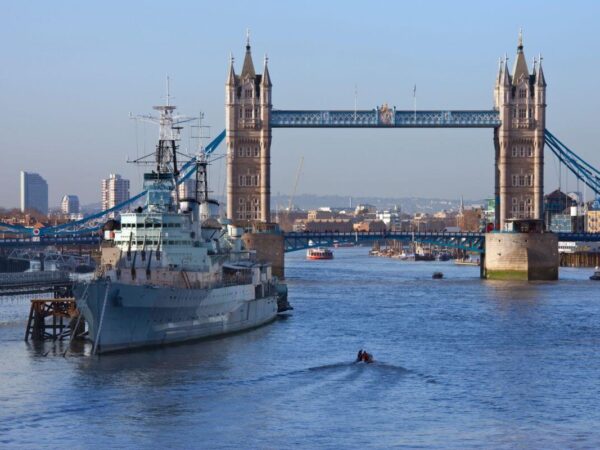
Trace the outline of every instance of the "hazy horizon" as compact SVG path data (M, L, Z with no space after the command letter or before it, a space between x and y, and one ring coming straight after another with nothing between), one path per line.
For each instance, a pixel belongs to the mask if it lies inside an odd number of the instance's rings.
M547 126L555 135L595 167L600 167L600 155L596 150L595 106L600 102L600 92L592 86L600 67L595 19L600 14L600 5L594 2L558 3L509 1L492 11L486 3L471 2L418 4L344 2L308 3L302 9L278 2L258 2L250 8L243 2L215 3L173 2L167 10L161 3L123 3L110 1L99 4L72 2L7 3L4 7L6 20L0 35L5 45L5 69L0 74L3 93L0 182L0 207L16 207L19 203L19 171L37 172L49 182L49 205L57 205L64 194L77 194L83 204L100 201L100 180L115 172L132 181L132 195L140 189L142 169L125 163L127 156L134 158L152 150L157 137L156 127L131 122L127 114L149 114L153 105L163 103L166 73L171 77L173 99L182 114L195 115L202 111L214 137L224 127L224 86L230 51L236 57L236 71L241 70L246 28L250 28L253 56L257 72L262 72L264 53L268 53L275 109L353 109L356 89L358 109L371 109L384 103L408 110L413 109L413 85L417 85L417 109L491 109L498 57L507 53L512 68L519 27L523 27L525 52L530 69L533 56L543 53L548 92ZM445 198L485 198L493 195L493 146L491 130L273 130L272 192L291 192L301 156L305 160L297 191L350 196ZM214 162L210 176L212 188L218 195L224 192L224 159ZM558 187L556 159L547 150L545 191ZM185 133L181 150L193 150L194 144ZM564 190L577 190L573 175L568 183Z

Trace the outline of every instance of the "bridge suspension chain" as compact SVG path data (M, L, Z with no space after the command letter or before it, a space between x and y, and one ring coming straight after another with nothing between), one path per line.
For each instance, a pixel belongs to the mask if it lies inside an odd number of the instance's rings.
M562 163L580 180L593 190L596 195L600 195L600 171L577 155L548 130L546 128L545 133L546 144L559 160Z

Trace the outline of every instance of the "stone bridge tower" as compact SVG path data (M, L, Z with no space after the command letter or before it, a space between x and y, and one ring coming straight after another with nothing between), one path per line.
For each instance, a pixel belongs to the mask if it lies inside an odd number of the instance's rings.
M256 222L270 223L270 157L271 135L270 123L272 86L267 65L268 60L265 56L263 75L255 74L249 39L247 39L245 55L241 72L239 76L235 74L233 57L231 58L226 85L226 99L225 103L226 119L227 171L227 217L237 224L246 226Z
M516 218L543 219L543 192L544 140L546 101L546 85L541 60L535 61L530 75L523 51L522 33L520 33L512 77L509 71L506 57L500 63L494 92L495 107L499 112L501 126L495 129L494 135L496 167L495 181L496 191L496 229L503 229L506 220Z

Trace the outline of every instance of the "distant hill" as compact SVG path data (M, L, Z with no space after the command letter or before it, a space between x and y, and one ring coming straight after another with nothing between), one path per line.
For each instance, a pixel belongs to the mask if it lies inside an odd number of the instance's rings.
M294 206L304 209L310 209L327 206L331 207L350 208L351 203L353 208L360 204L370 204L375 206L379 209L389 209L398 204L403 212L411 214L417 212L423 212L430 213L445 210L458 209L460 205L460 199L425 198L411 197L399 197L395 198L387 197L354 197L335 195L325 195L304 194L295 196L293 201ZM289 196L286 195L272 196L271 205L272 209L278 208L285 209L289 203ZM483 205L483 200L476 200L464 199L465 208L474 205Z
M81 212L85 215L101 211L101 202L95 202L97 203L92 203L84 205L81 205L80 208Z
M389 209L399 204L401 211L410 214L420 212L431 213L443 210L457 210L460 205L460 199L425 198L413 197L353 197L337 195L329 195L301 194L296 196L293 202L294 206L305 210L323 207L346 208L350 208L350 201L353 209L359 204L370 204L376 206L379 210ZM283 209L287 208L289 201L289 195L272 195L271 207L274 211L276 208ZM81 205L81 211L86 215L101 211L101 202ZM464 201L465 208L474 205L483 205L483 199L476 200L466 199ZM223 204L225 198L219 197L216 199Z

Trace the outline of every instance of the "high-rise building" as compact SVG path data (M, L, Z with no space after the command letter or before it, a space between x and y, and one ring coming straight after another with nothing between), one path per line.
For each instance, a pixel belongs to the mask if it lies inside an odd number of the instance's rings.
M21 211L24 212L27 210L35 210L47 216L48 210L48 183L38 174L21 171L20 176L20 203Z
M63 197L61 204L61 212L64 214L76 214L80 212L80 205L78 196L74 195L68 195L68 194Z
M103 179L101 184L102 194L102 211L113 207L120 203L129 199L129 193L130 181L122 178L119 174L110 174L109 178Z

